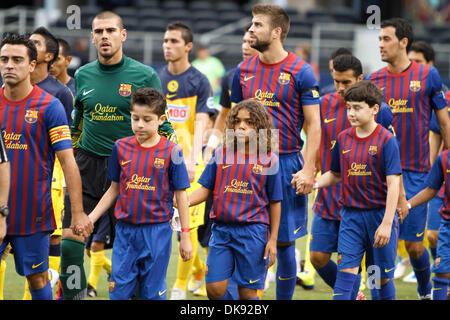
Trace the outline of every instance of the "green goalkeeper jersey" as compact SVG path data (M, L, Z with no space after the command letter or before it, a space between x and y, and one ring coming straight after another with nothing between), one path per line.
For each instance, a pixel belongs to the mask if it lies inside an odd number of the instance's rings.
M100 156L110 156L114 144L117 139L133 135L131 127L130 102L132 93L139 88L151 87L162 91L160 79L154 69L124 55L122 60L118 63L113 65L105 65L96 60L79 68L75 74L76 97L74 107L73 122L71 128L72 140L75 148L80 148ZM174 131L167 119L159 129L160 133L165 136L173 139Z

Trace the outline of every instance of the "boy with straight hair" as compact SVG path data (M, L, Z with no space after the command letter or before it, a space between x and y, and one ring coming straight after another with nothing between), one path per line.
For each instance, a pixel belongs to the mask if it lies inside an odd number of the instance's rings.
M113 148L108 167L107 176L111 181L111 185L89 216L93 224L115 203L114 215L117 219L116 232L112 255L112 267L109 291L111 300L129 300L135 292L136 285L139 285L139 298L144 299L152 299L165 300L167 291L166 274L172 246L172 227L170 222L173 215L173 202L174 194L177 201L181 225L180 254L183 260L189 260L192 256L192 248L189 235L189 214L186 190L190 186L187 172L180 146L158 134L158 128L165 120L166 101L158 90L151 88L140 88L131 97L131 124L134 135L117 140Z
M397 230L398 220L396 214L396 209L400 187L401 166L398 146L394 135L375 121L375 117L379 111L383 96L380 90L372 83L368 81L361 81L349 88L344 96L347 107L347 116L352 127L344 131L339 135L332 153L332 160L330 170L318 178L313 188L327 187L342 181L341 206L340 212L341 220L338 241L338 270L334 287L333 300L349 300L364 253L366 253L367 266L378 266L380 277L375 280L375 287L378 291L377 296L381 299L395 299L395 289L394 284L391 280L394 271L397 245Z

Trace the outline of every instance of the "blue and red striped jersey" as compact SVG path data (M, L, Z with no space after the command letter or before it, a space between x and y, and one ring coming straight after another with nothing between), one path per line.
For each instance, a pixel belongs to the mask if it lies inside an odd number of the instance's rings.
M139 144L135 136L130 136L116 141L110 157L107 176L110 180L119 183L119 194L115 209L115 215L118 220L133 224L160 223L169 221L173 214L173 201L174 191L189 188L190 184L182 152L180 147L162 136L159 142L154 147L146 148Z
M444 193L444 202L442 206L439 211L442 218L446 220L450 220L450 179L450 163L449 150L447 149L442 152L436 159L425 181L425 185L436 190L440 190L443 185L445 190Z
M331 164L332 152L339 134L346 129L350 128L351 126L347 118L347 108L345 102L337 92L326 94L326 95L320 98L322 131L320 149L321 172L324 173L330 170ZM339 200L341 196L341 182L329 187L319 189L313 207L313 211L324 219L335 220L340 220L339 206ZM392 130L393 120L393 115L389 107L383 102L375 120L388 130Z
M398 146L397 142L393 134L378 124L373 133L364 138L359 138L356 134L356 128L352 127L344 131L339 135L332 153L332 159L330 170L341 174L342 180L342 191L340 199L340 203L346 207L365 209L372 209L386 207L387 185L385 176L401 174L401 167Z
M447 106L444 97L442 89L442 82L438 71L432 66L421 64L411 61L410 66L404 71L400 73L391 73L386 67L374 72L369 76L369 80L375 83L383 92L385 102L390 106L394 116L394 129L398 140L403 170L422 172L428 172L430 167L429 154L429 126L433 109L441 109Z
M319 100L318 85L312 69L308 63L301 59L291 52L289 52L288 56L277 64L267 64L261 61L258 55L253 56L245 60L238 65L233 80L231 92L231 102L236 103L246 99L253 99L258 101L267 108L276 130L278 128L279 140L279 153L282 154L297 152L302 149L303 143L300 133L303 126L304 116L302 107L306 106L319 105Z
M274 153L269 153L265 155L246 155L236 152L228 151L223 146L219 146L198 181L202 186L212 191L214 200L213 207L210 214L210 219L227 223L261 223L269 225L270 223L269 207L270 201L278 201L282 200L281 174L280 174L278 158Z
M50 231L56 228L51 196L51 181L56 151L72 148L70 132L64 108L59 100L35 85L29 95L21 101L10 101L4 95L4 88L0 88L0 121L2 133L11 167L11 186L8 204L10 208L10 214L7 218L7 235L28 235L40 232Z

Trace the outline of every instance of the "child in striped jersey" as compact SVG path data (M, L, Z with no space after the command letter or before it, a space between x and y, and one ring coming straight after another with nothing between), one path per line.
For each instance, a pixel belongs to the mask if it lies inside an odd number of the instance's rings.
M108 169L108 177L112 184L88 217L94 222L115 203L115 215L117 219L116 232L112 255L112 267L109 294L112 300L127 300L135 293L136 284L139 284L139 297L143 299L154 299L165 300L167 288L166 275L171 251L172 239L171 219L173 215L173 197L177 200L181 226L180 255L186 261L192 257L192 247L189 236L189 215L186 189L190 186L188 176L181 149L179 146L158 134L158 128L165 120L166 101L160 92L151 88L142 88L135 91L131 99L131 126L135 135L117 140L113 148Z
M198 182L202 187L194 191L189 198L190 207L208 199L209 194L213 194L214 201L210 217L213 221L212 232L207 260L206 289L210 299L231 300L231 295L227 290L228 281L231 276L238 285L239 299L258 300L257 290L264 288L266 269L275 263L277 238L281 211L282 190L278 158L274 153L272 141L276 141L273 130L273 126L268 113L259 102L252 100L244 100L231 109L226 121L226 136L223 145L216 149Z
M349 88L344 96L347 107L347 116L352 127L342 132L339 136L333 149L330 170L318 178L313 188L327 187L342 181L341 204L340 212L341 218L338 240L338 271L334 287L333 299L349 300L352 290L364 253L366 253L366 265L377 267L378 271L374 286L380 299L395 299L395 288L392 279L394 269L397 245L397 228L398 220L395 212L399 194L401 169L398 146L394 135L375 121L375 117L378 112L382 102L382 93L374 84L368 81L361 81Z

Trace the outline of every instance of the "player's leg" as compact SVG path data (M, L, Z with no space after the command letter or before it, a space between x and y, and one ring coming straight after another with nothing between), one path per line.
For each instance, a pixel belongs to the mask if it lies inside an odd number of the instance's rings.
M212 300L232 300L233 298L232 294L228 291L228 280L233 274L235 263L233 254L230 246L231 238L226 225L219 223L213 223L211 230L212 234L209 244L208 254L207 259L205 281L208 298Z
M8 238L5 238L1 244L0 242L0 254L1 258L0 271L0 300L4 300L4 284L6 268L6 259L11 249Z
M338 270L334 287L333 300L350 300L354 294L355 283L358 278L358 274L363 256L366 249L366 233L364 223L361 216L361 210L358 211L343 207L341 209L341 219L338 238L338 261L337 259Z
M307 195L297 195L295 189L291 186L292 175L302 169L303 160L301 154L289 154L287 155L280 155L280 166L282 181L283 198L281 211L280 224L278 236L277 253L276 292L277 300L288 300L292 299L296 283L295 240L307 234Z
M438 232L441 219L439 212L439 208L443 205L443 197L439 197L437 194L433 199L429 201L428 209L427 230L427 238L429 243L429 247L432 258L434 261L436 258L436 254L438 238Z
M434 263L432 267L432 272L434 273L434 277L432 278L433 284L433 291L432 296L433 300L445 300L447 297L447 291L450 286L450 221L442 219L439 230L438 236L437 251L437 255Z
M431 291L432 287L430 279L431 274L430 267L430 259L428 251L423 244L423 239L425 235L425 231L427 218L427 203L410 210L408 215L400 226L400 238L405 239L405 246L409 256L410 262L417 279L417 289L420 299L431 299ZM410 198L420 191L422 187L422 183L426 177L426 173L419 173L404 171L403 176L406 194L407 198Z

